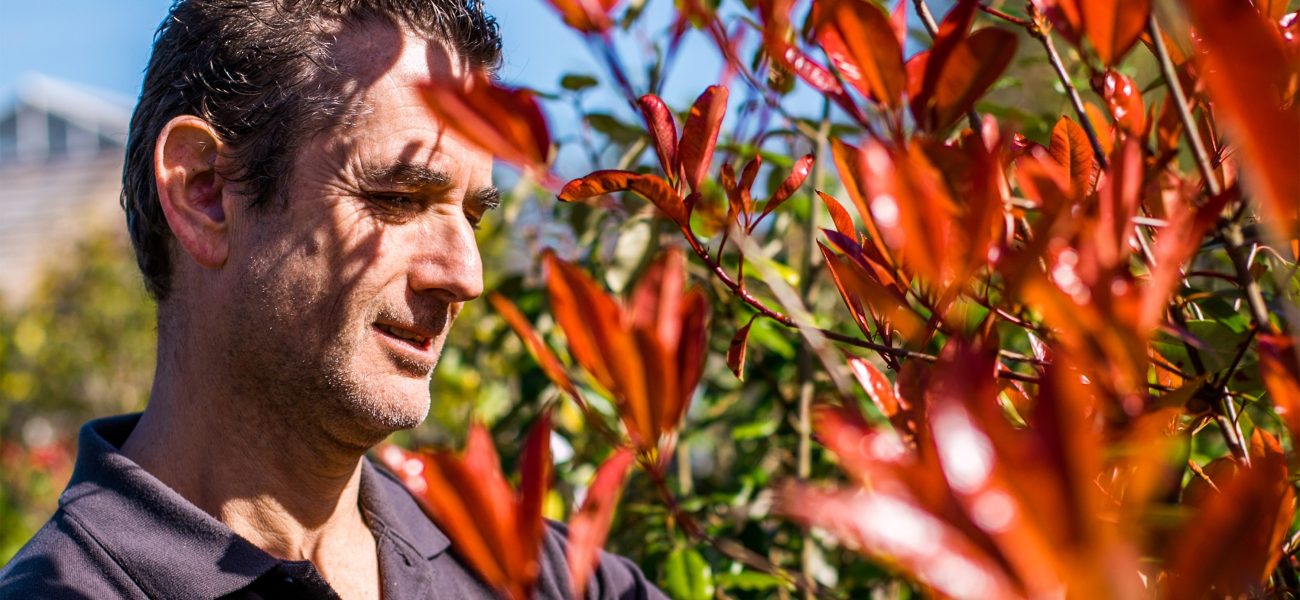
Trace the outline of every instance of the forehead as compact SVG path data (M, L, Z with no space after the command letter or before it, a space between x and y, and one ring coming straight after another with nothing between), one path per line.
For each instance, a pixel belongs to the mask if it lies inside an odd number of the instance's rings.
M465 78L470 67L443 42L426 38L386 22L371 21L346 25L334 35L334 61L343 78L344 95L352 104L351 117L334 130L333 141L345 145L364 160L382 162L397 161L443 167L439 171L463 171L457 175L478 179L490 175L491 157L464 143L435 117L424 101L421 89L436 79Z

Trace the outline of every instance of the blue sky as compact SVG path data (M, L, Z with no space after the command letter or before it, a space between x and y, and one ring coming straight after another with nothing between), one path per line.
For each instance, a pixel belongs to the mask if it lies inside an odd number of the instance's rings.
M41 72L51 76L108 90L132 98L138 95L141 75L148 59L153 33L172 2L168 0L49 0L34 2L21 0L0 0L0 93L8 94L26 72ZM507 82L546 90L555 88L560 75L566 72L600 72L580 38L566 27L543 0L487 0L488 7L502 25L507 60L502 75ZM721 64L697 35L684 48L691 60L679 60L678 69L692 69L695 76L716 77ZM672 3L660 0L650 2L651 15L663 22ZM667 98L671 102L689 101L689 89L681 88L679 98ZM681 76L673 80L686 84ZM679 85L668 89L669 96Z
M138 95L142 74L148 60L154 31L171 6L171 0L0 0L0 104L6 103L25 73L36 72L112 92L130 104ZM545 0L486 0L488 10L496 16L502 30L506 60L501 75L506 82L545 91L556 91L561 75L572 72L606 77L579 35L566 27ZM716 51L701 34L692 33L687 36L663 94L672 107L684 107L708 85L715 82L722 69ZM561 137L573 136L577 129L572 109L550 102L547 107L554 135ZM588 99L588 107L618 113L628 120L635 118L621 98L599 93ZM671 19L672 1L650 0L646 15L648 23L665 24ZM635 33L624 37L619 44L624 57L636 57L649 42ZM635 61L627 67L637 72Z

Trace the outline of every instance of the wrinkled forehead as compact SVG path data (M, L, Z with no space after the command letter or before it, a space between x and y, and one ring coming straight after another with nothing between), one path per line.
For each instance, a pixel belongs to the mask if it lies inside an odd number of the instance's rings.
M469 68L466 60L446 41L419 34L390 20L375 17L364 20L343 22L331 35L331 53L335 69L348 96L353 98L364 106L377 87L383 86L413 90L434 79L463 78Z

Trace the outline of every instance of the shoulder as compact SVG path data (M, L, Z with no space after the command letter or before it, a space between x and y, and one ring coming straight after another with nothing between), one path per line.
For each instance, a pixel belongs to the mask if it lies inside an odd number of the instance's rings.
M138 589L122 569L80 524L63 510L59 510L0 572L0 599L65 599L132 598L143 597Z

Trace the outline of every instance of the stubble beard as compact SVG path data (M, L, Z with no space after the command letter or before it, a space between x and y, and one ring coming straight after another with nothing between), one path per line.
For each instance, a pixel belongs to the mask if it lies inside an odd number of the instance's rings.
M386 384L394 365L380 363L397 357L371 355L375 349L370 324L379 310L347 303L347 295L322 293L329 285L293 286L276 265L261 264L252 269L240 295L247 319L239 319L230 358L236 376L245 383L241 395L266 418L301 434L303 427L345 444L369 448L395 431L413 428L426 419L430 406L428 365L397 363L405 379L397 389ZM421 382L423 393L409 391ZM382 374L368 373L367 365Z

